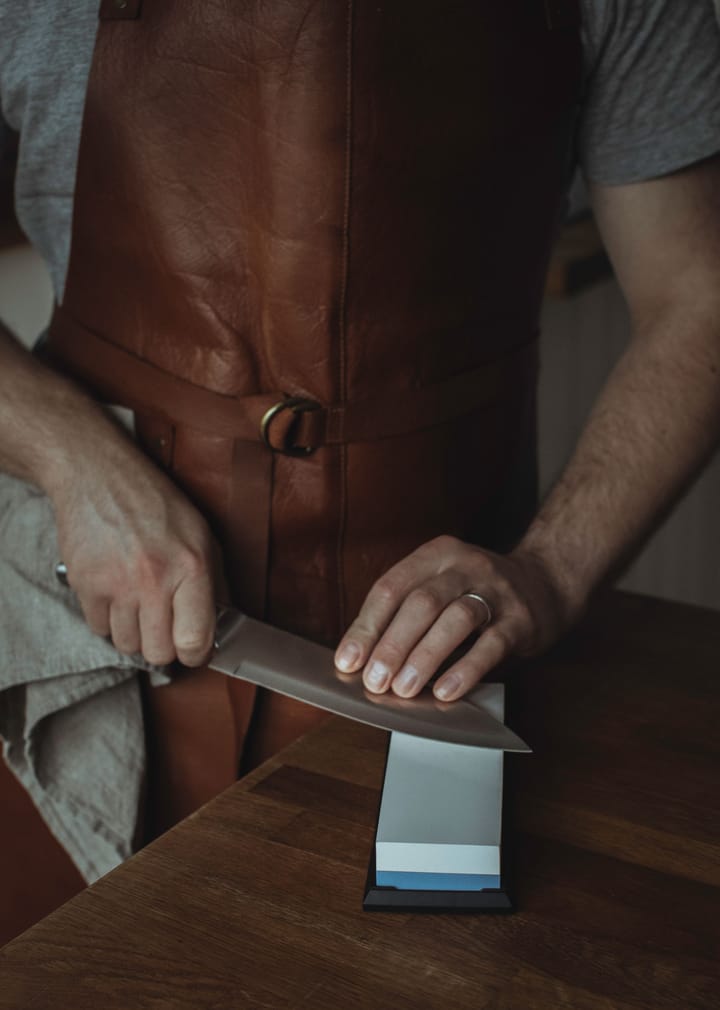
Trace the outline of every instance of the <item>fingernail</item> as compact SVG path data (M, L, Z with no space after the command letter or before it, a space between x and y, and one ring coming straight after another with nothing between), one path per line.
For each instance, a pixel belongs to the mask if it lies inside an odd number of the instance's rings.
M393 683L393 691L401 693L410 693L416 686L419 679L418 671L413 666L406 666L400 673Z
M360 647L354 642L348 642L339 653L336 659L336 665L341 671L348 672L354 666L360 655Z
M451 674L436 687L434 692L436 696L443 700L448 698L454 694L461 685L461 678L457 675Z
M379 661L375 661L370 668L364 679L366 686L370 689L376 691L382 691L385 687L389 678L389 668L383 663Z

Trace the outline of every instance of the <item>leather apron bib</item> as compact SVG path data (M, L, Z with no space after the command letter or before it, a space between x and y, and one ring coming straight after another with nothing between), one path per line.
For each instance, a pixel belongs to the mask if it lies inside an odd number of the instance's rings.
M501 549L518 537L534 508L533 471L537 322L549 249L562 210L581 80L581 49L575 0L443 3L439 0L290 0L270 4L256 0L103 0L80 147L70 265L63 304L55 314L47 347L50 358L102 398L134 409L140 441L201 509L223 546L233 603L254 616L334 646L376 579L400 558L441 532ZM170 753L190 724L177 714L183 704L205 737L193 752L168 788L182 790L187 768L226 762L202 787L212 792L231 774L249 722L253 690L213 675L191 674L176 687L153 692L171 699L155 713L154 735Z

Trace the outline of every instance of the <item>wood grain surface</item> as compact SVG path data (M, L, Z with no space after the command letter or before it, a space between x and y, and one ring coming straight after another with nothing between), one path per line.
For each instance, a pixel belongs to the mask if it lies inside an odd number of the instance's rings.
M718 968L720 849L718 838L718 674L720 670L720 614L629 595L613 594L597 604L579 630L549 656L512 674L513 724L534 748L534 755L514 757L512 800L517 912L508 916L363 913L360 906L375 824L386 734L339 718L294 745L0 951L0 1009L145 1010L222 1008L342 1010L346 1008L536 1010L690 1010L720 1006Z

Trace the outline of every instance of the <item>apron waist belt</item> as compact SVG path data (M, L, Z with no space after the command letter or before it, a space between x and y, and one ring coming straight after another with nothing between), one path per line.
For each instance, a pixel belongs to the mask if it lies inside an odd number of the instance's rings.
M81 326L59 306L51 322L51 342L42 355L91 389L102 400L145 414L151 413L170 423L242 441L265 441L272 450L302 455L320 446L375 440L405 434L457 418L497 401L509 388L533 379L537 368L537 339L532 339L505 356L431 385L355 402L325 406L284 390L236 397L206 389L160 368Z

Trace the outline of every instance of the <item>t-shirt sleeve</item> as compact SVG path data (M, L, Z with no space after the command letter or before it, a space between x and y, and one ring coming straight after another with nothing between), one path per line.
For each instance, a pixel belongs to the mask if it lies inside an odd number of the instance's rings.
M586 75L585 89L578 129L578 160L587 180L605 184L622 184L665 175L720 151L720 30L712 0L582 0Z

